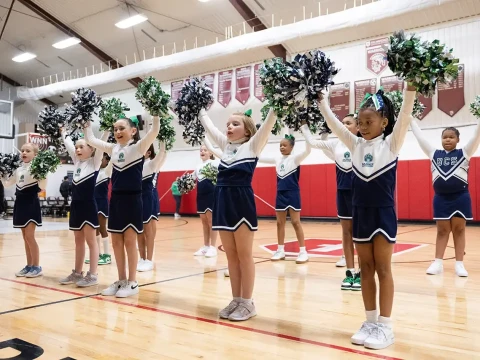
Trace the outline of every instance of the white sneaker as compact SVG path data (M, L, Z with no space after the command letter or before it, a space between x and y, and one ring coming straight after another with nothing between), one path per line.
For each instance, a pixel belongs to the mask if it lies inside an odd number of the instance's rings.
M442 273L443 273L443 264L439 262L435 261L429 266L429 267L426 272L426 274L433 275L438 275Z
M250 303L242 301L242 302L238 303L237 307L234 310L228 317L229 320L234 321L244 321L249 319L257 315L255 307L253 301Z
M141 268L139 270L137 267L137 271L143 272L152 271L154 267L153 261L151 261L147 259L148 260L144 260Z
M101 295L106 296L114 296L117 292L123 285L127 283L127 280L119 280L115 282L101 292Z
M377 325L374 323L372 323L365 321L362 325L360 329L351 337L351 343L357 345L364 345L365 340L370 337L371 334L373 330Z
M338 262L337 261L335 265L337 266L335 267L345 267L346 265L346 261L345 256L342 256L340 260Z
M130 282L125 282L116 293L115 296L119 298L125 298L139 293L138 281L128 281Z
M209 246L205 254L205 257L208 258L216 257L217 255L217 249L213 246Z
M177 213L174 214L174 219L179 219L182 217Z
M194 253L194 256L205 256L206 253L209 248L208 246L202 246L199 250Z
M230 277L229 270L228 269L224 271L224 277Z
M141 258L138 261L137 265L137 269L135 270L140 271L144 271L142 270L145 260Z
M271 261L274 261L285 260L285 252L281 250L277 250L273 256L271 257Z
M395 340L394 334L392 329L388 327L381 323L377 323L375 328L372 331L370 335L364 342L364 346L371 349L378 350L383 349L393 344Z
M300 252L296 260L297 265L298 264L302 264L308 262L309 259L308 254L306 251L301 251L303 252Z
M455 271L457 276L462 277L468 277L468 273L464 266L463 262L461 263L456 263L455 266ZM28 278L28 273L27 276Z

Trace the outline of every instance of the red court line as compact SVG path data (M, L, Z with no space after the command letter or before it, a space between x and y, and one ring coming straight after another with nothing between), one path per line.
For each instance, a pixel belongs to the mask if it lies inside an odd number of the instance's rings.
M305 339L285 334L277 333L238 325L234 323L215 320L184 314L143 305L125 303L121 301L111 299L101 296L92 296L89 298L93 299L117 304L155 312L173 316L207 323L226 327L274 337L306 344L313 345L355 354L367 356L378 359L391 360L404 360L402 359L354 349L337 345L330 344L312 340ZM2 280L49 290L76 295L85 296L86 294L77 293L72 291L64 290L26 282L4 278L0 278Z

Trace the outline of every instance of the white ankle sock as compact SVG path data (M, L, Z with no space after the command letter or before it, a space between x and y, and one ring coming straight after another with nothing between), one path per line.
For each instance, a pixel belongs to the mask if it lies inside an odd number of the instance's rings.
M242 298L242 302L249 304L253 304L253 299L246 299Z
M355 268L349 268L351 269L347 269L347 271L351 271L352 275L355 275L356 273Z
M96 239L99 250L99 254L101 254L100 249L100 242L101 238L99 234L98 236L97 234Z
M443 259L441 259L435 258L435 262L440 264L443 265Z
M234 300L237 302L241 302L242 300L242 298L240 297L233 297L233 301Z
M284 245L278 245L278 246L277 250L280 251L284 251Z
M365 311L366 315L367 322L372 323L376 323L378 320L378 312L377 310L373 310L371 311Z
M463 265L463 261L456 261L456 265Z
M104 254L110 254L109 249L109 238L107 237L102 239L104 251Z
M306 252L306 247L304 246L299 248L300 249L300 253L305 252Z
M378 323L380 323L391 329L392 327L392 321L390 317L386 317L380 316L378 318Z

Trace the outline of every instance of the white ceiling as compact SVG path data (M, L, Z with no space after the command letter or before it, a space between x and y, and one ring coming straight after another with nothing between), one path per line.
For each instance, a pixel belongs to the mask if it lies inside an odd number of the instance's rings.
M192 0L34 0L35 3L122 64L143 58L143 51L151 58L154 49L159 56L163 48L168 55L175 45L177 51L182 51L185 42L188 50L193 47L196 39L198 45L209 44L224 38L225 28L232 25L234 35L244 30L244 20L228 0L212 0L206 3ZM0 44L0 72L23 85L40 84L49 83L51 74L54 82L56 73L60 80L65 72L65 77L75 76L77 69L91 73L93 65L96 72L100 71L100 60L83 47L78 45L62 50L55 49L50 45L67 37L67 35L25 7L17 0ZM318 16L319 0L243 0L267 27L276 26L302 20L305 12L305 17ZM429 13L426 17L424 13L372 25L377 29L374 33L383 34L402 28L419 27L480 14L480 0L456 0ZM168 74L162 73L162 81L184 78L192 74L203 73L250 63L273 57L269 49L258 49L252 52L247 52L210 64L186 68L172 69ZM362 39L372 35L372 31L361 28L354 30L350 29L337 31L327 36L308 37L283 44L289 53L295 53L314 48ZM320 0L322 14L337 12L355 5L368 4L374 0ZM115 23L138 12L147 16L149 21L128 29L117 29ZM107 93L133 87L126 80L96 88L99 93ZM16 64L10 59L24 51L34 52L38 59ZM0 28L3 24L12 0L0 0ZM58 104L68 100L68 94L64 97L56 96L50 99ZM253 31L246 25L247 32ZM398 0L380 0L385 1L402 1Z

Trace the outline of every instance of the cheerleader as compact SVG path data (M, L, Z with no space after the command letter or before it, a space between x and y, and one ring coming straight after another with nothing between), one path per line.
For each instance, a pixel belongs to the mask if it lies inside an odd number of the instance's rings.
M136 235L143 232L142 206L142 172L145 153L154 141L160 129L160 118L156 115L153 119L153 124L144 139L140 140L138 125L138 120L123 118L118 120L114 125L115 144L110 143L96 139L89 123L86 129L85 138L89 144L110 155L113 164L112 177L112 192L109 207L109 216L107 229L112 235L112 243L116 261L119 280L114 283L100 293L105 296L127 297L139 293L138 284L136 280L137 257L136 244ZM128 278L126 272L126 265L125 250L128 258Z
M251 116L251 109L245 113L235 113L228 119L226 135L215 127L203 108L199 115L201 122L209 136L218 144L223 153L219 169L214 195L214 207L212 223L212 230L220 230L220 237L227 256L233 299L227 307L220 311L219 317L235 321L241 321L246 320L256 315L256 309L252 298L255 276L255 268L252 252L254 233L258 228L254 195L251 185L254 170L258 161L258 157L268 140L269 135L275 122L275 115L270 111L267 119L257 131L255 124Z
M199 215L202 222L204 241L204 245L198 251L194 253L194 256L204 256L208 258L217 256L216 242L217 232L212 230L212 212L214 200L214 195L215 185L202 174L202 169L209 164L218 168L219 164L214 158L214 154L211 150L213 146L206 137L204 143L200 148L200 156L202 163L198 165L196 169L193 173L193 178L197 180L197 212Z
M394 343L394 337L391 321L391 316L394 293L394 287L391 269L391 259L397 233L397 221L394 204L394 191L396 183L396 171L399 152L408 130L415 97L415 88L409 85L405 94L397 123L395 123L395 113L392 103L381 90L372 95L368 94L360 106L357 122L362 138L358 137L337 120L324 96L319 93L319 107L330 128L351 152L353 175L352 181L353 201L352 213L353 223L353 240L356 244L356 249L361 261L361 273L362 293L366 314L366 320L358 331L351 338L352 343L374 349L383 349ZM380 317L377 313L375 271L378 275L380 286Z
M338 139L324 140L315 141L314 138L305 122L301 128L302 133L307 141L312 147L320 149L324 152L326 156L335 161L336 167L337 197L336 201L337 205L337 217L339 218L342 229L342 240L344 257L347 267L346 276L341 285L341 290L352 290L357 291L361 290L361 279L360 270L356 273L354 258L354 248L352 236L352 157L349 149ZM358 134L357 124L353 114L349 114L342 120L342 124L354 135ZM337 266L342 265L338 261Z
M63 285L71 284L75 283L79 287L86 287L98 284L97 273L98 261L91 261L89 270L85 276L83 274L83 264L85 257L85 241L89 247L90 259L99 259L99 248L96 239L96 230L99 226L97 204L95 200L95 187L97 175L101 165L103 153L88 145L84 139L78 139L74 145L70 137L67 137L64 129L61 129L62 138L69 155L72 159L74 164L75 170L72 183L72 200L70 208L69 229L74 231L75 243L75 267L71 274L59 281ZM108 137L108 131L101 137L106 140Z
M139 250L140 258L137 265L137 271L143 272L153 270L153 255L155 235L154 229L156 228L156 224L154 220L158 220L158 212L154 206L153 183L153 179L166 159L165 142L160 142L160 152L156 156L153 144L150 146L145 155L145 161L143 165L142 178L142 186L143 222L144 232L137 235L138 246Z
M112 169L112 165L110 161L110 156L104 152L100 169L97 178L95 188L95 200L97 204L98 214L99 228L97 229L96 238L99 249L100 249L102 241L104 252L99 254L98 265L102 265L111 264L111 255L109 249L109 239L107 231L108 209L108 190Z
M468 187L468 172L470 159L476 151L480 143L480 129L478 125L472 138L463 148L457 149L457 145L460 140L460 133L455 127L447 127L442 132L442 150L435 149L425 138L416 121L412 120L411 128L421 148L431 161L433 187L435 192L433 202L434 219L436 222L437 230L435 260L425 272L430 275L435 275L443 273L443 259L450 233L453 234L456 261L455 266L456 275L460 277L467 277L468 273L464 266L463 260L465 247L465 228L467 220L473 220L471 200Z
M31 162L38 153L38 149L37 145L30 143L25 143L21 148L21 153L22 165L14 172L12 176L5 180L1 179L5 188L16 184L16 197L13 212L13 227L21 229L24 242L27 261L27 265L15 274L18 277L34 278L42 275L42 268L39 263L40 259L39 252L39 247L35 238L35 231L37 226L42 226L41 210L38 196L38 192L46 189L46 180L36 180L30 173Z
M303 229L300 222L301 200L299 185L300 171L300 163L311 153L311 146L307 143L304 151L294 155L291 154L295 145L295 140L294 136L288 134L288 129L283 129L282 134L283 138L280 142L280 150L281 156L270 157L260 156L259 161L276 165L277 183L277 190L275 212L276 210L277 230L278 246L277 250L271 258L272 261L285 260L284 240L285 242L285 228L287 213L289 213L299 244L299 253L296 260L297 265L308 262L308 254L306 250Z

